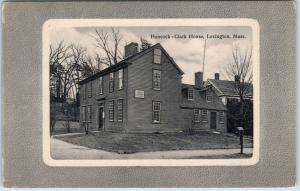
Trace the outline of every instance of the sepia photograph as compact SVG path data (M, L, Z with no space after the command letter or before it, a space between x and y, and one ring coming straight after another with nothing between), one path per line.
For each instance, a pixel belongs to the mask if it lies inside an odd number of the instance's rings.
M171 3L166 1L109 1L55 2L4 2L2 6L2 72L2 116L2 183L5 188L211 188L294 187L296 183L297 143L297 101L296 26L296 9L294 1L175 1Z
M43 56L44 104L43 148L44 160L47 164L64 166L93 166L110 165L114 166L173 165L254 165L258 160L259 135L257 98L259 78L257 70L259 63L258 23L248 19L185 19L181 20L171 19L141 19L87 20L58 19L46 21L43 30Z

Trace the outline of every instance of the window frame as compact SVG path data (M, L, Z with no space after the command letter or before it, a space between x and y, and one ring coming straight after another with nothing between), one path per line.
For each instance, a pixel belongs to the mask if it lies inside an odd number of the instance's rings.
M87 91L88 96L86 97L91 98L92 96L92 79L89 83L88 88L88 93Z
M158 91L162 90L161 89L161 85L162 71L159 69L153 69L152 72L152 89ZM158 82L160 83L158 85L160 86L157 88L155 88L155 82L157 82L153 80L155 80L154 73L155 75L155 71L159 71L160 75L160 80Z
M117 121L119 122L123 122L124 112L124 103L123 99L118 99L117 102ZM120 105L119 105L121 102L121 110L119 107ZM121 118L119 118L120 116L121 113Z
M83 84L82 87L82 99L85 100L86 100L86 84Z
M161 64L162 50L157 48L156 47L153 51L153 63L156 64ZM159 60L159 62L155 62L158 60ZM156 59L157 58L159 59Z
M114 92L114 80L115 82L114 77L115 77L114 72L110 72L112 73L109 73L109 90L110 94L112 92Z
M103 93L103 76L100 76L99 81L99 95L103 95L104 91Z
M118 70L118 90L123 90L124 88L124 69L122 68ZM120 82L123 82L121 83L122 85L121 89L120 87ZM122 75L120 78L120 73Z
M201 116L200 118L201 114L201 109L199 109L195 108L193 112L193 122L196 123L200 123L201 121ZM196 116L197 113L197 119L196 119L195 115Z
M212 102L213 98L212 96L212 92L210 92L206 91L206 102ZM210 97L210 100L207 98Z
M225 117L225 112L223 111L219 111L219 122L220 124L224 124L225 120L224 121ZM221 114L222 112L222 116Z
M158 124L161 123L161 101L152 101L152 123ZM158 112L158 116L159 120L155 120L155 112ZM155 104L159 103L157 104L159 104L159 110L156 110L155 108Z
M84 104L82 107L82 121L83 123L86 122L86 107Z
M187 94L188 100L194 100L195 92L193 88L189 87L188 90L188 96ZM192 91L192 98L190 98L190 91Z
M87 109L86 113L87 117L86 122L91 123L92 119L92 106L91 105L87 105Z
M107 103L109 104L108 107L108 116L109 122L114 122L114 100L110 101ZM111 109L111 105L112 103L112 107Z
M208 110L206 109L202 109L201 112L201 121L204 122L208 122Z

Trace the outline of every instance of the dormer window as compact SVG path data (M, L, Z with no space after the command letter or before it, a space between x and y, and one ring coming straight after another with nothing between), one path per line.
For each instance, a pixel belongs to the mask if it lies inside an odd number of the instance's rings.
M194 100L194 89L190 88L188 88L188 100Z
M159 49L154 49L154 63L157 64L161 64L161 50Z

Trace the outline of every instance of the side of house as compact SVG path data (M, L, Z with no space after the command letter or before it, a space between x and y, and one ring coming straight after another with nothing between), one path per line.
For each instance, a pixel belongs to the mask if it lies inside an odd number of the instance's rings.
M196 131L207 130L211 130L215 131L226 132L227 120L227 114L226 116L227 109L221 101L218 96L211 88L207 88L203 87L203 76L202 72L195 73L195 85L191 85L185 84L182 85L182 106L181 104L183 114L185 117L185 121L184 119L186 129L192 129Z
M85 81L81 83L80 88L80 94L81 92L80 101L80 110L81 112L80 123L83 128L86 127L90 130L120 131L124 131L127 126L127 101L127 92L128 86L127 82L128 70L128 64L121 64L110 68L101 72Z
M128 126L130 131L139 132L159 132L180 131L182 128L180 124L181 120L181 113L179 104L181 100L181 77L183 73L169 56L159 43L157 44L143 55L134 60L128 69ZM140 93L143 94L142 96L136 95Z

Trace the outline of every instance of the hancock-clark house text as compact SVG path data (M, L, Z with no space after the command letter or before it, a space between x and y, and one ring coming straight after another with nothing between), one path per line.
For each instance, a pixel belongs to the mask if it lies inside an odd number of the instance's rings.
M142 132L146 133L161 132L177 132L192 129L196 131L209 130L227 132L227 108L211 86L204 86L203 77L203 72L195 72L195 85L181 83L181 80L184 73L167 52L159 43L152 46L140 52L137 43L131 43L125 46L125 59L85 79L80 82L80 124L82 128L87 128L91 131L134 132Z

